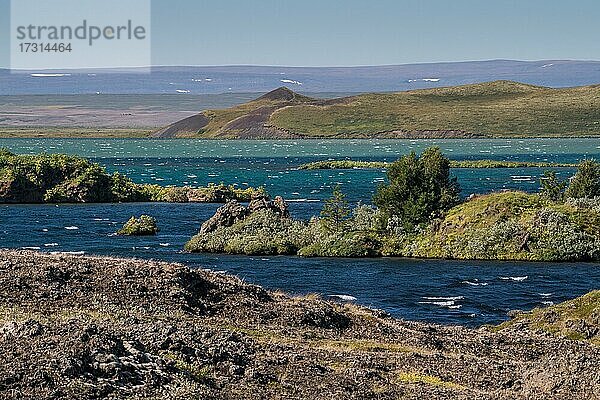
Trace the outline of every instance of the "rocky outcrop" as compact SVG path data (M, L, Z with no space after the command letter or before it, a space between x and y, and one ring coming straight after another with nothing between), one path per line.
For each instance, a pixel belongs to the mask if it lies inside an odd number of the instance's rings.
M276 196L274 200L270 200L269 196L261 194L259 194L255 196L254 195L247 208L250 214L251 213L266 209L271 211L283 218L289 218L290 214L289 215L288 205L285 201L281 196Z
M275 197L272 201L267 194L257 193L252 198L247 207L246 207L234 200L227 203L219 208L212 217L203 223L198 234L205 234L213 232L222 227L229 227L242 220L254 213L263 210L269 210L282 218L289 218L289 213L288 206L284 199L280 196Z
M202 113L201 113L186 118L172 124L154 133L153 136L155 138L169 138L173 137L177 134L185 134L183 133L195 134L201 131L211 121L208 117Z
M200 229L199 233L204 234L215 231L220 227L226 227L231 226L235 223L244 219L249 213L247 208L236 201L233 200L218 208L215 214L208 220L203 223Z
M507 329L472 329L456 326L443 326L397 320L382 312L351 304L324 301L317 296L295 297L263 289L232 276L162 262L0 250L0 399L42 399L157 398L174 399L323 399L592 399L600 392L598 377L600 349L585 340L575 340L538 331L526 324L516 324Z

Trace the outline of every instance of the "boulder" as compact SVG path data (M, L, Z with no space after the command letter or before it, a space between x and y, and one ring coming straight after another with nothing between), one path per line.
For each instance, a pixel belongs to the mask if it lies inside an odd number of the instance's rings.
M253 213L261 210L266 209L270 210L284 218L289 218L289 213L288 206L284 199L280 196L275 197L273 201L266 195L262 194L254 195L248 206L249 213Z
M204 234L212 232L221 227L227 227L231 226L237 222L243 220L251 214L263 210L269 210L283 218L289 218L289 214L288 205L282 197L278 196L272 201L266 194L255 194L246 208L235 200L230 201L218 209L213 216L202 224L199 233Z
M200 234L204 234L212 232L216 230L220 227L228 227L239 221L243 220L249 213L248 209L234 200L233 200L218 208L214 215L209 219L203 223L199 232Z
M281 217L285 218L289 218L291 216L290 215L287 202L280 196L276 196L273 202L273 205L274 209Z

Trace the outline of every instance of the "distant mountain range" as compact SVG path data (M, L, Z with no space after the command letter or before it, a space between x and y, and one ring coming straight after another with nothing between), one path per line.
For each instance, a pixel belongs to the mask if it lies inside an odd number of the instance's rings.
M552 87L568 87L600 83L600 61L558 61L554 60L532 61L493 60L488 61L457 62L355 67L275 67L253 66L177 67L153 67L149 73L134 69L116 70L29 71L21 73L13 73L5 69L0 69L0 95L53 94L179 94L205 94L251 92L267 92L281 86L287 87L301 93L338 92L353 93L401 91L415 89L443 87L499 80L511 80L536 85Z
M600 84L570 88L549 88L503 80L459 86L417 90L393 93L374 93L329 99L312 98L296 93L285 87L278 88L254 100L230 108L207 110L174 123L154 133L153 137L166 138L176 137L250 139L335 138L466 138L491 137L541 137L600 136Z

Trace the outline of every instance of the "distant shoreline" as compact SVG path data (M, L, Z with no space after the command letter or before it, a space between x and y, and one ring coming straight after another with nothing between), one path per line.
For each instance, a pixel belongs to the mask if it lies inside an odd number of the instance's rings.
M526 136L514 135L469 137L447 137L441 136L417 137L390 137L385 135L377 136L316 136L292 138L258 137L248 138L214 137L181 136L168 138L160 138L152 137L153 129L137 128L111 128L43 127L17 128L0 126L0 139L135 139L168 140L193 139L201 141L236 140L242 140L250 142L269 140L277 141L290 140L372 140L376 139L389 140L476 140L503 139L600 139L600 131L596 134L577 135L566 137L560 134L552 135Z
M36 138L43 137L143 138L246 139L264 140L341 139L472 139L577 138L600 137L600 86L595 85L566 88L552 88L511 81L501 80L482 83L395 92L377 92L331 98L309 97L283 86L255 98L250 94L207 99L168 95L104 96L75 95L67 100L54 97L28 99L21 95L10 101L10 96L0 96L0 137Z
M507 161L484 159L478 160L450 160L450 168L465 169L507 168L573 168L579 164L569 163L535 162ZM313 162L300 165L297 169L306 170L350 169L384 169L390 164L389 162L367 161L345 160L327 160Z

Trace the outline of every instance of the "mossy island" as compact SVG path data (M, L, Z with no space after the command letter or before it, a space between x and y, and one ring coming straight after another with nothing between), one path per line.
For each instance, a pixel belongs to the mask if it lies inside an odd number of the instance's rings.
M84 158L60 154L16 155L5 149L0 149L0 203L26 204L47 203L106 203L129 202L164 202L185 203L189 202L210 203L223 203L229 200L249 201L254 193L265 194L264 188L251 188L242 189L233 185L211 184L205 187L168 187L151 184L138 184L118 172L109 175L105 168Z
M541 179L539 193L511 191L471 196L465 200L459 197L460 185L450 172L451 163L438 148L430 148L419 155L412 153L389 165L387 169L388 183L380 185L373 199L374 205L361 204L351 208L339 187L334 189L332 197L326 201L320 216L302 222L268 209L243 214L238 218L220 218L221 224L216 224L213 216L211 230L203 229L186 244L186 250L194 252L218 252L254 255L280 254L328 257L369 257L388 256L428 258L498 260L555 261L600 261L600 165L592 160L581 162L576 173L569 181L560 181L554 171L547 170ZM217 214L229 213L227 205L218 210Z
M138 218L133 216L126 222L122 228L117 231L117 235L126 236L149 236L156 235L159 231L157 221L154 217L147 215L142 215Z
M577 167L577 164L569 163L537 162L516 161L488 160L450 160L450 168L476 169L499 168L570 168ZM385 169L393 163L381 161L369 161L344 159L346 160L324 160L301 164L297 169L304 170L339 169Z

